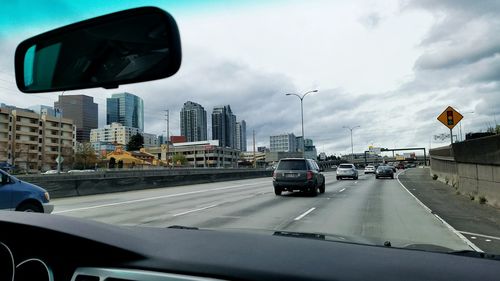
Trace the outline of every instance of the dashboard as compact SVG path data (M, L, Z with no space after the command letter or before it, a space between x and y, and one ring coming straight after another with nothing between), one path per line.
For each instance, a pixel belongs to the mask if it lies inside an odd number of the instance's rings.
M172 228L154 228L115 226L87 220L55 215L0 211L0 281L49 280L96 281L205 280L417 280L496 280L500 275L500 261L494 259L424 251L375 246L248 232L239 232L178 227Z

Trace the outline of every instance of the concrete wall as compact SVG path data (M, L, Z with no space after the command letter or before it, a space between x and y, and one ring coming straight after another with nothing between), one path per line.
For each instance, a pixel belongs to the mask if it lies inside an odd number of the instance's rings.
M224 181L262 177L270 177L273 172L268 170L244 169L183 169L181 170L163 170L121 171L113 171L79 174L44 175L28 176L18 176L19 179L38 185L46 189L50 194L52 198L56 198L87 195L154 188ZM270 179L270 187L273 186Z
M452 157L431 156L431 176L436 175L439 177L436 179L452 186L457 187L459 183L459 179L457 165L457 164Z
M486 198L488 204L500 208L500 166L463 163L458 163L459 186L458 189L461 193L473 195L476 201L481 197Z
M439 180L446 183L451 186L455 187L461 194L467 195L478 201L482 198L487 199L486 203L500 208L500 135L497 135L489 137L481 138L453 144L453 148L445 147L430 150L431 158L431 175L437 175Z

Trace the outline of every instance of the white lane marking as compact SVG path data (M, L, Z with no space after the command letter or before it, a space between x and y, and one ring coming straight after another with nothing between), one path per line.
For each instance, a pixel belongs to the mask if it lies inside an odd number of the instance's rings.
M191 210L179 213L173 215L174 217L183 215L199 211L211 208L218 206L218 204L215 204L201 208Z
M357 184L359 182L356 181L353 183Z
M398 176L403 174L408 170L404 170L396 175L396 178L399 183L403 188L405 190L425 209L430 213L433 215L440 221L450 230L456 235L464 242L470 247L474 250L478 252L483 252L482 250L464 236L439 216L438 215L433 213L431 209L429 208L424 204L415 196L408 190L405 185L403 185Z
M500 237L487 235L476 233L469 232L463 231L459 231L460 233L468 235L478 236L492 239L499 240L500 240Z
M311 208L299 216L294 219L296 221L300 220L301 219L316 209L314 206L313 208Z
M489 239L485 239L486 242L491 242L491 240Z
M218 188L203 190L187 192L160 196L144 198L124 201L99 205L91 206L59 211L53 212L51 214L57 214L78 211L87 210L120 205L135 203L155 200L182 196L209 192L235 188L247 186L251 186L255 185L262 184L262 183L256 183L236 185Z
M343 192L346 188L344 188L339 191L339 192Z

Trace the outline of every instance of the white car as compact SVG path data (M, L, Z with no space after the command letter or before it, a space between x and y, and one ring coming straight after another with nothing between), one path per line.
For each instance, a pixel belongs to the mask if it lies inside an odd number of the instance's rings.
M369 165L365 167L364 173L367 174L375 174L375 167L371 165Z
M50 174L57 174L57 170L49 170L43 173L41 173L45 175Z
M336 177L337 179L338 180L346 178L350 178L356 180L358 179L358 172L354 164L340 164L337 169Z

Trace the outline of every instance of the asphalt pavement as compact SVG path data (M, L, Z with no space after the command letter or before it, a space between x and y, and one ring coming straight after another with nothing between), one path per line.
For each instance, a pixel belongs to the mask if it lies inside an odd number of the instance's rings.
M456 189L444 183L432 179L430 173L429 168L421 168L419 169L409 169L399 176L399 178L404 186L426 206L428 207L430 212L442 219L458 232L482 250L488 253L500 254L500 210L487 204L479 204L478 201L472 201L468 196L458 193Z
M137 226L165 227L175 225L215 229L239 229L274 230L301 232L331 234L348 241L372 243L380 245L389 240L393 246L402 247L411 244L429 244L438 245L455 250L471 250L469 241L441 221L424 207L395 179L377 179L372 175L360 175L359 180L336 180L334 172L326 172L326 192L314 198L300 193L285 193L281 196L274 196L271 178L261 178L134 191L57 199L52 200L55 205L54 214L85 218L113 224Z

